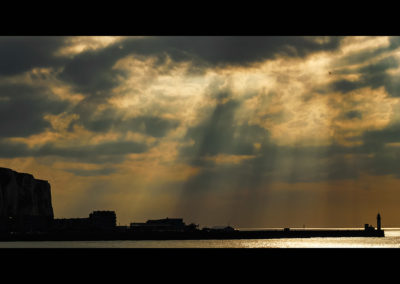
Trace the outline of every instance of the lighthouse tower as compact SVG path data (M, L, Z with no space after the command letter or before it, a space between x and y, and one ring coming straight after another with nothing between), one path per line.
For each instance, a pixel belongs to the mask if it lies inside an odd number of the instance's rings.
M377 219L377 230L380 231L381 229L381 217L379 213L378 212Z

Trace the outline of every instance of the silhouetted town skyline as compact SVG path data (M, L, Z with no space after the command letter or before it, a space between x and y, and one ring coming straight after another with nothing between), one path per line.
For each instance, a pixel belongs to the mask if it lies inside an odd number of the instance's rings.
M372 225L366 224L364 230L293 230L289 228L276 230L241 231L229 226L198 229L199 225L194 223L186 224L182 218L169 218L150 220L141 223L133 222L129 226L117 226L117 217L115 211L105 210L98 210L91 212L87 218L54 218L51 197L50 184L46 181L35 179L31 174L19 173L7 168L0 168L0 192L2 197L0 221L0 240L29 239L33 238L39 240L48 238L57 240L70 239L174 239L235 238L267 238L329 236L385 236L381 226L381 215L377 214L377 230Z

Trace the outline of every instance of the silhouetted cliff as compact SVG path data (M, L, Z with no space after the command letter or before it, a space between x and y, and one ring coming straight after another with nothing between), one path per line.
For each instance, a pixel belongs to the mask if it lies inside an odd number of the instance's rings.
M33 226L37 223L47 222L53 219L53 210L51 200L51 192L50 185L47 181L35 179L31 174L17 172L7 168L0 168L0 217L4 226L5 220L14 227L16 226L20 227Z

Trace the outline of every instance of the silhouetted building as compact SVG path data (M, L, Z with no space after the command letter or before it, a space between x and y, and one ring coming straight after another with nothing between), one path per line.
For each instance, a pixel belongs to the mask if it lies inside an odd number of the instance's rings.
M118 232L128 232L129 230L129 226L117 226L116 229Z
M365 231L374 231L375 229L372 225L366 224L364 226Z
M381 217L379 213L378 212L377 219L377 230L381 230Z
M93 211L89 216L90 224L92 228L99 229L115 229L116 227L116 215L114 211Z
M54 219L53 225L53 229L57 231L82 231L105 230L111 230L116 229L116 215L114 211L95 211L89 214L89 218L72 218Z
M164 219L154 220L149 220L145 223L131 223L130 226L131 230L138 231L175 231L173 232L185 231L196 230L198 226L194 224L186 225L181 218L168 218Z
M206 227L201 230L209 232L216 231L221 231L228 232L235 231L235 229L233 227L229 226L215 226L211 228Z
M226 231L234 231L235 229L230 226L215 226L211 228L211 230Z
M69 232L76 231L88 231L91 229L90 226L90 222L89 218L62 218L60 219L54 219L53 225L53 229L57 231L71 231Z

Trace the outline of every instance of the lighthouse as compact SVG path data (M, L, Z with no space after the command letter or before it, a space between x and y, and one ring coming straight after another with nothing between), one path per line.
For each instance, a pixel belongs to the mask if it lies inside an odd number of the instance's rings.
M381 217L379 213L378 212L377 219L377 230L380 231L381 229Z

